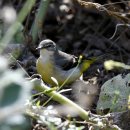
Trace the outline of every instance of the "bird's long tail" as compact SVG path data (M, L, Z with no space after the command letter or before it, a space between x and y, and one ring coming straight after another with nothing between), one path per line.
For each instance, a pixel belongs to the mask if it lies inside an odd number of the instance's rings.
M90 67L90 65L94 63L94 62L98 59L94 57L94 58L87 60L85 60L81 61L80 67L81 69L80 68L81 72L82 73Z
M110 53L106 53L106 54L95 57L93 57L89 59L81 59L80 62L79 66L81 71L81 73L82 73L87 70L90 66L92 64L96 61L102 60L104 57L109 56L112 54Z

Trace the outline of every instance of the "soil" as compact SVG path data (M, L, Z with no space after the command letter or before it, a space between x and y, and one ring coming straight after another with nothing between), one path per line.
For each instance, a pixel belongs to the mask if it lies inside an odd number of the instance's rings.
M83 55L87 58L92 57L103 56L102 59L94 63L83 75L84 81L95 85L97 90L96 95L91 104L88 108L94 113L96 113L95 108L96 110L96 105L100 91L100 87L102 86L104 82L119 74L122 74L130 72L128 70L120 69L116 69L109 71L104 68L104 61L111 59L117 61L122 62L126 64L130 64L130 30L129 26L118 26L121 24L129 24L130 15L125 14L124 18L117 17L117 16L111 13L111 14L103 10L99 10L95 8L90 8L92 7L87 8L81 5L75 0L52 0L49 5L45 20L42 28L42 32L40 33L37 42L34 44L32 41L30 33L29 35L29 30L33 21L39 5L41 0L37 0L37 1L31 12L27 18L24 22L24 27L26 24L25 33L27 38L24 44L25 49L24 50L18 59L20 63L24 68L30 76L37 73L35 65L37 59L40 53L35 50L41 40L48 38L56 42L57 46L63 51L77 56ZM97 3L107 5L103 7L105 7L111 11L121 13L129 13L130 6L127 2L116 4L111 4L114 0L109 1L107 0L102 1L100 0L93 0ZM23 3L22 1L12 0L11 4L13 4L14 8L18 11L22 7ZM76 102L77 99L73 93L74 92L69 92L64 94ZM36 130L40 130L44 129L39 124L39 128L33 128ZM19 67L19 65L14 64L13 68ZM119 3L122 0L118 0ZM117 26L117 31L116 28ZM116 29L116 33L115 32Z

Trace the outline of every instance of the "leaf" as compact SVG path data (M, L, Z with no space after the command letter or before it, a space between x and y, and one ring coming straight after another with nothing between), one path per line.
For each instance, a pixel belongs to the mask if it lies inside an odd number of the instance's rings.
M59 84L56 78L52 77L51 76L52 81L58 86L59 86Z
M8 106L14 103L18 100L20 93L20 92L22 88L19 84L13 83L10 84L5 87L4 87L2 95L0 99L0 107L3 107Z

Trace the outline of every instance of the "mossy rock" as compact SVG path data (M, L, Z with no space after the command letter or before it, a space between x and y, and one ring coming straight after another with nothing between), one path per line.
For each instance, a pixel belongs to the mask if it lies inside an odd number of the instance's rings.
M130 93L130 74L125 75L125 76L120 74L104 83L102 87L101 86L101 90L98 103L97 104L97 112L101 114L104 114L104 111L107 110L107 114L109 112L119 112L123 111L128 110L128 105Z

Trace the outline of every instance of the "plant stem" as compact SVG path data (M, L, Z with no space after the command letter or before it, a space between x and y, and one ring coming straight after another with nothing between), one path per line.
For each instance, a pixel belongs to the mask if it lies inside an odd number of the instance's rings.
M31 28L31 34L33 39L33 43L35 43L38 37L38 33L39 35L42 31L42 26L45 19L46 14L47 12L48 6L50 2L50 0L41 0L40 5L38 11L38 13L36 15L35 20Z
M75 113L87 122L91 124L93 124L93 126L100 128L103 130L119 130L113 125L111 123L109 127L108 123L109 125L109 119L107 118L110 118L110 115L106 115L102 116L93 114L88 111L86 111L78 105L73 102L66 97L55 91L50 91L50 92L48 91L52 88L50 88L44 84L41 80L33 79L32 81L34 84L34 89L38 91L42 92L46 95L50 97L54 100L58 102L64 106L62 107L66 106L73 110L74 114ZM71 114L73 113L71 113L72 111L70 111L70 114L69 111L68 110L68 114L72 115ZM100 124L97 123L100 122Z
M23 7L18 15L17 19L16 20L9 28L4 36L0 42L0 45L3 47L0 47L0 52L1 54L3 50L11 40L14 35L15 35L21 24L24 20L29 12L33 6L36 0L27 0Z

